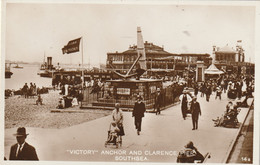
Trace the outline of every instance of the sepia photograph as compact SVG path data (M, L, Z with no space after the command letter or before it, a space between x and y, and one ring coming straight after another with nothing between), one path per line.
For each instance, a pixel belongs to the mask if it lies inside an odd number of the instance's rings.
M196 163L213 164L259 164L259 112L254 110L258 108L255 82L257 78L257 59L259 40L257 29L260 12L258 1L214 1L210 2L174 1L105 1L97 2L80 0L76 1L4 0L1 5L1 108L0 112L1 120L1 164L31 163L36 164L54 164L58 163L71 164L118 163L155 164Z

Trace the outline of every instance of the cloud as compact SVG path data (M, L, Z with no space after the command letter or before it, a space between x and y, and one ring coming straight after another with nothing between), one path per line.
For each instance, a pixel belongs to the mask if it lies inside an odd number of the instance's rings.
M189 32L187 31L183 31L184 34L188 36L191 36Z

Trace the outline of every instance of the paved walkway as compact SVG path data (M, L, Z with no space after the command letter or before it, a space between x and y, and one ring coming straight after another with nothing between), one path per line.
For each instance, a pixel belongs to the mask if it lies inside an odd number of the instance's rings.
M161 112L161 115L156 115L153 113L145 113L143 120L141 135L137 135L134 125L134 121L131 112L124 112L124 127L126 135L123 138L123 145L117 149L113 146L103 147L107 138L107 131L112 118L108 116L102 118L63 129L53 129L27 128L28 133L30 134L27 138L27 142L35 146L40 160L79 161L102 161L153 162L176 162L176 158L178 153L188 141L192 141L202 154L211 153L211 158L206 162L213 163L221 163L225 157L229 147L237 134L238 128L231 128L215 127L212 120L223 113L228 100L226 94L222 93L223 100L216 100L212 94L210 102L206 102L205 99L198 96L198 101L201 103L202 115L199 120L199 130L192 130L192 122L190 116L184 121L181 116L180 104L173 106ZM15 138L12 134L16 132L16 128L5 130L5 156L8 158L10 146L16 142ZM238 116L238 120L242 123L247 113L248 108L241 108L241 112ZM251 103L252 99L247 102Z

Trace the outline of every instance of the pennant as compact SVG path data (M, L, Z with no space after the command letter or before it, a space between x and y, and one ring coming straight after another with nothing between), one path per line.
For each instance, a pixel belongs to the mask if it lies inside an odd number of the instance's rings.
M62 49L62 53L65 54L65 53L68 54L72 53L77 52L79 51L80 39L82 38L80 38L73 40L69 41L67 45L65 45Z

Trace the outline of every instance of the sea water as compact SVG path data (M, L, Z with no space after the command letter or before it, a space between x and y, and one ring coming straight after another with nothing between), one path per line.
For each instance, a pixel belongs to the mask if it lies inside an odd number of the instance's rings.
M44 87L51 87L52 79L53 78L40 77L37 73L39 70L40 65L30 64L20 64L18 65L24 68L17 69L19 68L14 68L12 67L16 65L12 65L11 68L11 72L13 72L13 76L12 74L11 78L6 78L5 81L5 89L12 89L17 90L23 87L26 82L29 87L31 82L36 84L36 86L41 88Z

